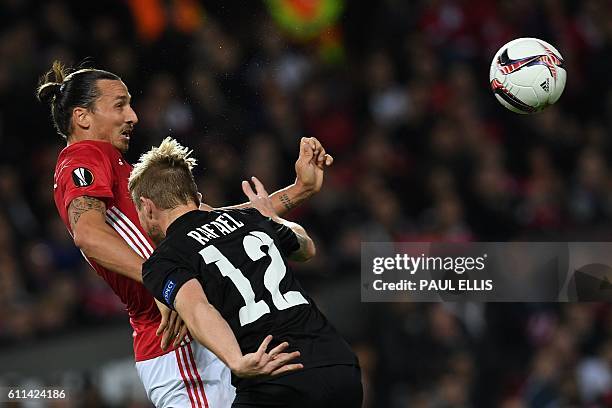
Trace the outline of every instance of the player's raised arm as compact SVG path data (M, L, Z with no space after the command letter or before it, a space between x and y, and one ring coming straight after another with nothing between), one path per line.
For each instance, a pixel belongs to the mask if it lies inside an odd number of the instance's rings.
M75 245L80 248L87 257L113 272L123 275L142 283L142 276L141 269L144 259L134 252L124 240L107 224L105 219L106 205L102 200L87 196L73 198L68 208L68 215Z
M252 177L252 180L255 185L256 193L247 181L242 181L242 190L249 199L249 206L257 209L263 215L270 218L273 221L290 229L294 233L300 247L290 253L289 258L295 261L302 262L306 261L313 257L316 253L316 246L303 227L296 223L288 221L278 216L273 206L270 198L263 185L256 177Z
M325 167L331 166L333 162L333 157L327 153L319 141L315 138L301 138L299 156L295 164L296 178L294 183L271 194L270 199L275 212L279 215L283 215L293 208L297 207L307 199L320 190L322 186ZM225 207L221 209L233 208L236 209L251 207L249 202L238 205ZM202 209L212 210L213 208L203 203L200 207Z
M177 292L174 302L175 309L187 325L191 334L201 343L221 359L231 370L237 376L243 378L249 378L261 376L272 376L303 368L303 364L289 364L289 362L300 356L299 352L286 353L282 352L289 346L285 341L268 352L267 348L273 336L269 336L265 338L256 352L243 355L233 332L228 324L215 307L210 304L199 281L195 279L191 279L182 285Z

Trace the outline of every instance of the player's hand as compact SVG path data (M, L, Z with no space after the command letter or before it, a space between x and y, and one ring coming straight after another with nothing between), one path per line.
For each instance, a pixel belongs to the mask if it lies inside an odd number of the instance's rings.
M296 178L295 184L304 191L310 194L317 193L321 189L325 167L331 166L333 162L333 157L326 153L325 149L317 139L313 137L307 138L302 137L300 143L300 151L299 156L295 164Z
M157 336L163 335L160 346L164 351L172 341L175 348L177 346L182 342L188 331L186 326L176 311L172 310L156 299L156 303L161 315L161 321L156 332Z
M274 209L272 202L262 183L255 177L250 177L255 186L255 192L248 181L242 181L242 187L243 191L249 200L252 207L257 209L262 215L273 219L277 217L277 213Z
M176 311L171 311L167 327L162 334L161 347L163 351L168 347L171 341L173 347L177 347L184 339L188 331L187 327L181 318Z
M155 298L155 302L160 312L161 317L161 321L159 326L156 332L156 335L159 336L168 326L168 325L171 309L156 299Z
M261 344L257 352L244 355L234 364L230 367L232 372L238 377L243 378L250 378L262 376L275 376L284 373L298 370L303 368L303 364L287 364L292 360L300 356L300 352L285 353L281 352L290 345L286 342L282 343L266 353L266 350L273 337L269 334Z

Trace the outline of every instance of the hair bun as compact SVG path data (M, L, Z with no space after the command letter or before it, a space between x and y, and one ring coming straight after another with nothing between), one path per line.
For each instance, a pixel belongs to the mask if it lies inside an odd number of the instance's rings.
M42 102L50 104L54 99L61 91L62 84L55 82L49 82L39 87L37 94L37 98Z

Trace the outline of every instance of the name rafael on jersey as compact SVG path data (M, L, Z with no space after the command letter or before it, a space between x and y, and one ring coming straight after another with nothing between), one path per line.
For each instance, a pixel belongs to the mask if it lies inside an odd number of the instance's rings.
M224 213L211 222L198 227L194 230L193 230L186 234L200 243L200 244L205 245L212 239L227 235L245 225L241 222L236 220L228 214Z

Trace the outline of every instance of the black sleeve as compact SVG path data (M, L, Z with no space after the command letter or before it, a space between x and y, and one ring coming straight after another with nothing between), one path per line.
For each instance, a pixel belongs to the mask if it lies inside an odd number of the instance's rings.
M300 245L296 235L290 228L282 224L280 224L268 218L268 221L274 230L280 242L280 250L283 255L288 257L289 256L300 248Z
M151 258L143 264L143 284L154 297L158 300L174 310L174 302L180 287L193 278L197 278L197 274L189 269L167 259L155 259Z
M299 249L300 245L296 235L292 230L284 225L274 222L271 218L263 216L256 208L246 208L239 210L243 215L250 217L252 221L258 223L263 220L270 225L276 234L281 245L280 251L284 256L288 256Z

